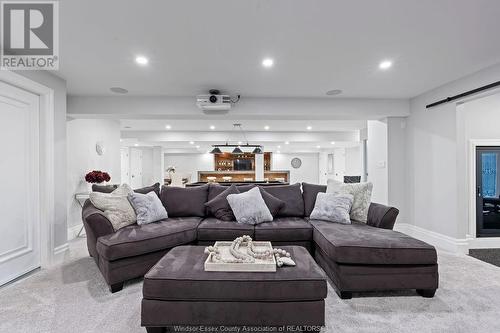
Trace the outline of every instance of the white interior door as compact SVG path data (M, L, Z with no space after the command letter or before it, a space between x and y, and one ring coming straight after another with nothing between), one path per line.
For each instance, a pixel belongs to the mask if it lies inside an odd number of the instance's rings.
M124 183L130 184L130 159L129 148L124 147L126 148L121 148L121 182Z
M141 149L134 148L130 148L130 186L134 189L143 187L143 183L142 176L143 172L142 169L142 165L143 153Z
M0 286L40 266L40 234L39 177L39 97L23 90L0 81L0 142L2 142L2 156L0 160L0 210L2 214L0 221Z

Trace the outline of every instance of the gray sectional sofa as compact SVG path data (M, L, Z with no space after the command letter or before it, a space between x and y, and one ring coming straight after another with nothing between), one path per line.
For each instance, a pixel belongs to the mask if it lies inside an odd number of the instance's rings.
M178 188L165 186L159 189L159 185L139 190L143 192L154 190L159 196L169 215L168 219L145 225L130 225L115 232L105 216L88 201L84 205L82 214L87 236L88 249L113 293L122 289L124 281L143 276L169 250L179 245L192 244L208 245L218 240L234 240L237 236L250 235L253 239L271 241L273 246L298 245L307 248L332 281L336 291L341 298L352 298L352 292L365 291L416 289L419 294L425 297L433 297L438 285L438 268L435 248L421 241L392 230L399 211L395 208L374 203L370 205L367 223L354 222L348 225L309 219L318 193L326 191L326 186L303 183L290 185L262 186L263 190L285 202L273 222L267 222L254 226L218 220L208 213L205 203L224 191L226 187L219 184L202 185L197 187ZM246 191L256 185L238 185L239 192ZM97 188L93 190L109 190Z

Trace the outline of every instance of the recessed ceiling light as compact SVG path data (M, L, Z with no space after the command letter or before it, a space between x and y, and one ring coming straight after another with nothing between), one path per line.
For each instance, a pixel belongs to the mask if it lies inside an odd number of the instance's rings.
M331 145L334 145L336 143L333 141L329 143L333 144Z
M124 88L118 87L111 87L110 90L111 92L119 94L127 94L128 92L128 90Z
M145 56L137 56L135 59L136 63L140 65L147 65L149 61Z
M264 67L269 68L273 66L274 64L274 60L271 58L265 58L264 60L263 58L262 64Z
M194 144L194 141L192 141L188 142L192 145Z
M171 125L167 125L164 127L168 130L172 129L171 128Z
M383 60L385 61L380 62L379 67L379 69L385 70L389 69L392 65L392 61L388 60Z
M307 130L312 130L312 126L307 126Z
M280 151L278 149L277 154L280 154Z
M120 139L120 142L123 142L123 139Z
M238 141L238 145L241 145L242 143L242 141Z
M267 125L265 126L264 127L265 130L269 130L270 127Z
M195 147L198 149L201 147L198 145Z
M288 145L289 143L289 141L285 141L285 144Z
M215 128L214 124L213 126L212 124L210 127L211 130L214 130Z
M282 147L278 145L277 148L280 149Z
M322 147L319 145L317 145L316 148L319 149Z
M342 93L342 90L338 89L334 89L334 90L327 91L326 94L327 95L331 96L338 95Z
M136 144L135 142L134 146L138 146L137 142Z

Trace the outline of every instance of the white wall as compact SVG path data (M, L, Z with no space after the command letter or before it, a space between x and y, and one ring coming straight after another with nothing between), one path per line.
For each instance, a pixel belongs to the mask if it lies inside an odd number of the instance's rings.
M398 216L398 223L408 223L408 217L407 200L409 195L408 190L407 162L406 149L406 117L389 117L387 120L388 153L387 160L388 182L388 204L398 208L400 212Z
M408 185L408 210L409 222L416 226L451 237L461 239L466 237L468 228L467 209L467 200L466 195L468 178L466 170L466 151L464 138L460 139L464 130L463 121L457 115L457 103L448 103L426 110L425 105L447 97L497 81L500 76L500 65L496 65L440 87L414 98L410 102L410 115L407 121L407 141L406 146Z
M76 119L67 121L67 143L68 147L67 156L67 195L65 203L67 205L68 227L70 227L81 224L81 208L74 198L74 193L88 192L88 185L85 181L84 177L87 172L94 170L99 170L108 172L111 177L110 183L121 184L121 169L120 164L121 160L120 147L120 126L119 122L115 120L95 119ZM96 153L96 142L103 142L105 149L105 153L101 156Z
M345 150L345 175L352 176L361 176L362 172L362 163L361 146L355 147L347 147Z
M54 90L54 178L57 182L54 192L54 245L56 249L59 246L64 245L67 241L67 205L66 182L66 115L67 111L66 90L66 81L46 71L26 71L25 70L15 72Z
M458 129L457 134L457 170L461 173L469 174L472 167L469 163L471 155L469 143L473 140L494 140L500 143L500 91L496 91L493 95L487 96L467 102L457 107L457 125ZM466 190L459 194L458 200L458 204L464 204L467 210L467 216L475 216L475 214L469 215L470 211L468 203L470 197L468 193L475 192L475 188L471 188L466 181L465 186ZM475 218L463 222L470 226L475 226ZM465 230L466 235L475 233L469 228ZM467 226L459 226L459 233ZM474 159L474 152L472 156Z
M318 184L319 180L319 167L318 163L319 157L318 153L280 153L282 154L272 153L272 170L290 170L290 184L305 182L309 183ZM302 164L299 169L294 169L291 165L291 160L296 157L301 158Z
M387 149L388 145L387 128L387 124L381 121L368 121L367 128L367 134L368 138L367 143L367 159L368 173L367 180L373 183L372 201L377 203L386 204L388 203L388 182L387 159Z
M183 153L181 154L164 154L164 167L165 169L171 166L176 166L176 173L189 174L191 175L191 182L195 182L198 181L197 171L214 171L214 155L205 153L195 154Z

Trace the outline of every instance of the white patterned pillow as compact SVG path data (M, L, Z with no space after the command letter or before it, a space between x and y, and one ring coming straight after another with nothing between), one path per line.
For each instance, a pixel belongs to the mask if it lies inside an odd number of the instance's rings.
M153 191L146 194L136 193L132 193L128 194L128 199L134 209L137 216L137 224L140 225L146 224L159 221L168 218L167 212L165 208L161 202L157 194Z
M351 220L353 220L366 223L368 214L368 210L371 202L371 197L373 185L370 181L365 183L351 183L343 184L340 188L340 193L345 194L351 194L354 198L350 214Z
M346 224L351 224L350 215L350 211L354 198L351 194L328 193L323 193L319 192L317 196L314 208L310 216L311 219L322 220L339 223Z
M92 192L89 196L91 202L97 209L102 210L104 215L111 223L115 231L124 227L136 223L136 215L133 208L127 198L128 194L133 193L133 191L128 184L123 184L111 193Z
M231 194L227 196L227 200L238 223L250 224L255 225L264 222L273 221L273 217L262 196L258 187L255 187L246 192L238 194Z

